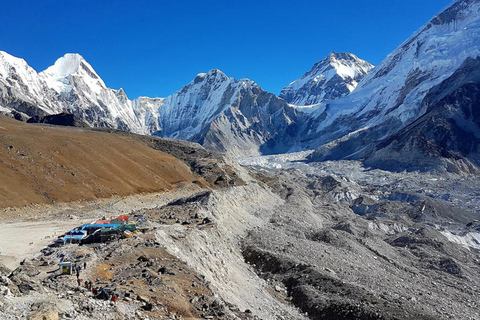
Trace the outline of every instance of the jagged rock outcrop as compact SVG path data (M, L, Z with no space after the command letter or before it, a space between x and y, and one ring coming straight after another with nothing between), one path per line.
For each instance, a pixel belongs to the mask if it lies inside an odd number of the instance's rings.
M46 124L66 126L83 127L88 127L88 125L84 122L75 117L73 114L63 113L53 115L48 115L40 117L41 116L35 116L31 118L26 121L28 123L42 123Z

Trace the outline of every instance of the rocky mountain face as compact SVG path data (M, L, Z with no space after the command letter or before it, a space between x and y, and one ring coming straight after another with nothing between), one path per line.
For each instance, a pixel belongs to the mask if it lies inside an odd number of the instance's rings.
M59 113L61 110L53 97L54 93L50 91L46 83L37 73L34 69L29 66L23 59L16 58L4 52L0 52L0 111L9 112L12 110L32 116L37 115L44 115L48 113L47 110L53 113Z
M367 164L392 170L427 170L433 168L442 171L478 173L480 165L480 57L474 59L468 58L454 74L440 84L432 88L422 102L422 106L427 112L395 134L386 139L376 146L375 151L366 161Z
M313 160L344 159L362 159L372 156L378 144L394 135L398 136L406 126L410 125L425 115L432 108L430 103L424 102L425 97L430 94L429 101L433 101L433 96L442 97L451 92L441 92L431 89L448 79L457 70L468 60L479 56L480 50L478 45L480 38L480 1L458 1L434 18L391 54L363 80L352 94L345 98L325 103L312 112L317 118L324 118L312 139L319 138L323 144L312 156ZM465 113L464 122L471 122L469 113ZM426 149L430 144L423 144ZM475 153L468 152L473 157Z
M356 88L358 84L375 66L366 61L359 58L351 53L339 53L331 52L328 56L314 65L311 70L306 73L300 78L292 82L282 90L279 96L288 102L295 105L311 105L326 101L343 97L349 94Z
M264 91L254 82L248 79L237 80L229 77L219 70L214 69L207 73L198 75L192 82L173 95L163 99L158 108L160 129L153 133L158 136L184 139L198 142L209 149L228 153L234 156L241 156L272 152L283 152L295 133L294 129L296 117L295 109L291 107L283 100L270 93Z

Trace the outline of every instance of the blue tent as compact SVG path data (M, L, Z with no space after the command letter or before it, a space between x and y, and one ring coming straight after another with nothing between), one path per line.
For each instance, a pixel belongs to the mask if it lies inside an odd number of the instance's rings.
M84 238L86 237L88 231L75 229L71 231L63 237L63 242L65 243L70 241L73 242L79 242Z

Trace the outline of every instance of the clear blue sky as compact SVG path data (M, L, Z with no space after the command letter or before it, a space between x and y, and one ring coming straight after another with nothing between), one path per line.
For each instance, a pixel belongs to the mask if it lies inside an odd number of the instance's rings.
M154 1L136 0L129 1L81 0L3 0L0 12L0 49L25 60L38 71L43 70L66 53L81 53L108 85L116 89L123 87L130 98L141 96L163 97L173 93L192 80L196 74L216 68L235 78L251 78L268 91L278 94L282 87L299 77L331 51L345 51L352 52L374 64L378 64L396 47L443 8L450 4L453 0L338 0L334 1L268 0L160 0Z

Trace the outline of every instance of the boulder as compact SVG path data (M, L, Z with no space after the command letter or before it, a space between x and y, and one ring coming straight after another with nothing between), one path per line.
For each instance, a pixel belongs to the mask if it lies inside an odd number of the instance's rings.
M30 312L27 317L27 320L58 320L59 318L59 313L58 309L54 303L46 302L40 302L32 305L32 308Z

